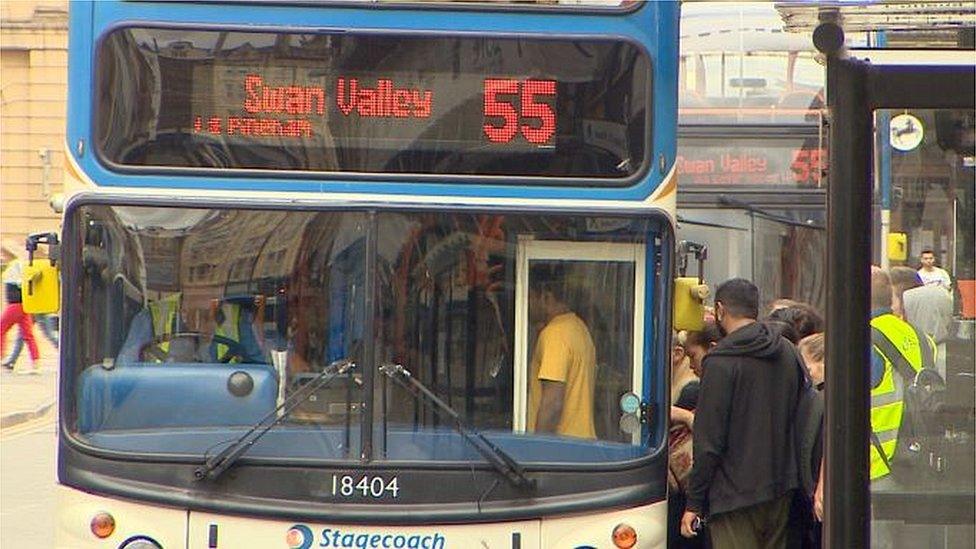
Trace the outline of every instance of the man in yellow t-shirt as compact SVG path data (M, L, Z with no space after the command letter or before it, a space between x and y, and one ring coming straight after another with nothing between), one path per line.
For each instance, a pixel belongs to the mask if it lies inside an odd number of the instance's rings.
M537 432L553 432L561 435L585 438L596 438L593 413L596 366L595 349L591 335L585 323L570 308L564 295L565 279L548 265L533 269L531 276L534 289L531 293L530 310L545 317L546 322L537 339L530 367L527 430Z

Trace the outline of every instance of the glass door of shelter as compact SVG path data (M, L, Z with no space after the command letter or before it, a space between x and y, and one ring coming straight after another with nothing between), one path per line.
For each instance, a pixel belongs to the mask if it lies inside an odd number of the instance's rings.
M621 431L619 401L622 395L631 392L641 395L643 390L645 269L645 248L642 244L598 242L547 241L524 238L519 240L517 248L513 428L517 433L552 430L559 435L637 443L640 434ZM555 429L540 429L545 419L545 387L554 382L562 390L561 417Z
M974 382L976 343L974 236L974 154L972 137L974 113L973 109L921 109L902 108L875 110L876 140L875 151L879 174L880 233L874 233L872 254L878 265L871 274L871 322L870 457L871 547L882 548L926 547L951 549L974 547L974 479L976 475Z

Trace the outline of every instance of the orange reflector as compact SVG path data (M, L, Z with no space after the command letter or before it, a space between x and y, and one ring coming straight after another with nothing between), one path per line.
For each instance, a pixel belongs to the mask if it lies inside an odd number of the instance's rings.
M114 532L115 526L115 520L108 512L98 512L92 519L90 525L91 530L94 535L99 538L107 538Z
M612 539L615 546L620 549L629 549L635 546L637 541L637 535L634 528L622 522L615 527L612 533Z

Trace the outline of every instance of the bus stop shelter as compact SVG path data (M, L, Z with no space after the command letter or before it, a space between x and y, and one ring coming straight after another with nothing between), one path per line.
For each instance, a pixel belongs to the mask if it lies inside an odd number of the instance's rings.
M974 525L973 475L969 470L960 477L948 475L906 487L869 480L870 395L870 340L872 237L872 199L874 195L875 114L888 109L963 110L961 140L972 140L972 114L976 104L976 58L971 41L972 27L976 25L976 9L971 2L938 2L926 9L916 2L788 2L776 4L788 28L814 30L815 47L826 57L829 139L827 320L825 521L824 538L827 548L869 547L872 517L945 527L947 547L972 541L952 541L952 525ZM847 51L844 32L921 29L957 30L964 41L962 49L913 51L893 50ZM972 444L962 448L956 462L973 464Z

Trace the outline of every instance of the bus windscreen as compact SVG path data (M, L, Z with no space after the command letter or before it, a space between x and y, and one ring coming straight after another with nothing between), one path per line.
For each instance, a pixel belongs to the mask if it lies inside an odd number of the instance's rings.
M650 60L637 45L620 40L328 33L309 34L144 28L122 28L111 33L101 42L97 62L96 133L100 157L115 168L175 168L395 174L579 178L627 182L647 164L650 123Z

